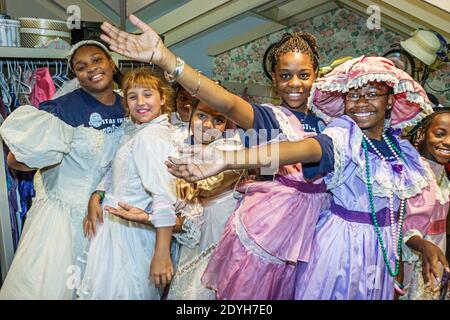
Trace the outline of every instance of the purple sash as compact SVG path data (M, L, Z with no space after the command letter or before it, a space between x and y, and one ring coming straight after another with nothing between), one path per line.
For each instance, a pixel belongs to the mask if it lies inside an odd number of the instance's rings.
M369 224L373 225L373 221L372 218L371 213L358 211L349 210L337 204L333 201L331 204L330 211L334 214L338 216L347 221L365 224ZM377 221L379 226L382 227L391 226L390 219L390 214L388 208L384 208L376 212ZM398 216L396 211L395 220L397 221Z
M292 180L280 175L276 175L276 180L286 186L294 188L304 193L323 193L327 191L325 183L323 181L319 184L307 183L309 182L296 181Z

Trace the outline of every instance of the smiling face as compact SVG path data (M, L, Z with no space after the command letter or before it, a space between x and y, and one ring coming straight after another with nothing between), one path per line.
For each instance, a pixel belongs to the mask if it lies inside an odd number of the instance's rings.
M112 89L114 65L114 63L104 51L95 45L86 45L77 49L71 59L72 68L82 87L87 91L91 93L101 93Z
M306 112L307 108L307 102L315 75L313 64L309 55L298 52L288 52L279 56L274 71L272 78L278 94L283 101L283 105L296 111Z
M390 109L394 101L394 96L389 93L389 87L383 83L374 82L370 82L360 88L348 90L350 91L345 95L345 114L352 118L365 134L370 138L380 140L384 129L384 122L386 115L386 111Z
M438 114L434 116L425 134L425 141L423 145L423 154L426 158L437 162L443 164L450 162L450 113L446 112L447 113Z
M208 144L217 139L221 137L226 128L227 120L223 115L217 112L212 109L206 104L200 101L192 116L191 123L191 127L193 131L194 138L195 144Z
M129 110L130 116L135 123L140 124L146 123L151 121L157 117L162 114L162 107L164 104L164 99L161 99L159 91L152 88L134 87L128 90L126 96L126 103Z

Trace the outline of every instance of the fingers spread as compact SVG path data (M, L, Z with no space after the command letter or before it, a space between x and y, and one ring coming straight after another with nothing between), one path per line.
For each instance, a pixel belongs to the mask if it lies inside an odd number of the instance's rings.
M151 28L146 24L134 15L132 14L129 15L129 20L131 23L142 31L145 32L149 30L151 30Z

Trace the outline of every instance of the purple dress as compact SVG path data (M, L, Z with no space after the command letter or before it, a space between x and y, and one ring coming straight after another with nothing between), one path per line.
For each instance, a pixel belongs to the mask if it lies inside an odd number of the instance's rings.
M295 294L296 299L316 300L343 299L354 300L365 299L393 299L394 289L394 279L389 275L371 218L365 171L365 158L362 143L362 131L349 117L343 116L334 120L323 133L332 140L332 154L324 154L324 157L334 157L334 167L330 170L318 169L316 173L328 173L324 179L328 189L334 195L330 209L322 212L316 227L311 256L308 264L301 265L297 271ZM407 140L400 140L392 133L393 142L401 149L407 164L403 167L404 177L401 183L399 174L392 169L393 162L385 163L373 152L369 152L370 167L375 209L380 229L392 268L396 267L392 241L388 204L389 192L394 191L394 210L398 211L400 202L399 197L408 198L418 194L427 183L423 176L424 170L420 161L420 156ZM393 156L387 147L383 150L379 149L385 157Z
M230 216L221 239L210 259L202 278L202 284L215 290L217 299L293 299L295 274L298 261L307 262L311 252L311 244L318 215L330 202L322 179L309 183L304 181L301 164L280 168L273 181L258 182L245 186L245 195L241 200L235 212ZM306 135L298 119L289 111L283 108L274 110L283 133L290 141L303 139Z

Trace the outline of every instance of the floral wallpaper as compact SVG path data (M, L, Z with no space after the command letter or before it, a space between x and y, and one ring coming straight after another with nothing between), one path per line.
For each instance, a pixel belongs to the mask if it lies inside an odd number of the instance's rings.
M215 57L213 71L214 78L224 81L254 84L271 85L269 81L264 74L262 66L262 61L265 50L273 43L279 40L284 32L296 32L301 31L310 32L316 36L321 55L321 66L325 66L336 58L344 56L359 56L363 54L374 56L381 55L392 49L391 44L399 44L403 37L387 29L383 28L376 30L367 29L365 18L343 8L338 8L319 16L301 22L295 25L251 42ZM450 106L450 91L443 93L432 91L429 86L435 90L441 91L450 90L450 63L446 63L436 72L430 74L426 90L436 96L443 105ZM253 102L278 102L266 97L249 96Z

